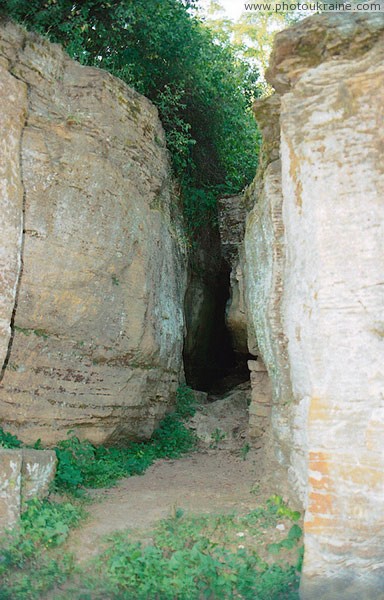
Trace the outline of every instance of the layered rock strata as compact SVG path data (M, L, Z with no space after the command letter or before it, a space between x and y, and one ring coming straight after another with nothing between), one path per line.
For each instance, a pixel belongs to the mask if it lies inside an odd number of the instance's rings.
M182 372L182 352L184 328L183 305L186 283L186 258L177 197L173 188L164 134L154 105L108 73L78 65L59 48L11 24L0 25L1 140L3 151L0 158L1 198L0 356L3 375L0 392L0 416L4 425L27 442L55 443L71 429L96 443L148 437L174 397Z
M384 131L384 14L344 14L314 16L277 36L267 79L279 93L255 110L263 127L269 108L281 106L279 111L271 110L261 170L252 190L256 204L248 219L245 238L247 303L260 350L272 382L273 394L270 430L278 460L287 472L290 484L305 506L305 555L301 587L301 598L368 599L384 598L384 455L381 447L384 428L383 389L383 323L384 293L383 263Z

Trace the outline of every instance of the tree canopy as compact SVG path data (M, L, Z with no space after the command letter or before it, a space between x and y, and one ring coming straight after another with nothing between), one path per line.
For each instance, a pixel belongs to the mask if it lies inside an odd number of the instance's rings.
M63 0L1 0L2 12L27 27L47 36L51 41L61 43L68 53L83 64L104 68L150 98L157 106L165 129L174 169L183 190L186 212L196 224L205 210L213 209L215 195L238 192L252 180L256 169L258 138L257 128L249 106L258 93L257 78L247 62L239 59L228 39L220 39L199 19L194 0Z

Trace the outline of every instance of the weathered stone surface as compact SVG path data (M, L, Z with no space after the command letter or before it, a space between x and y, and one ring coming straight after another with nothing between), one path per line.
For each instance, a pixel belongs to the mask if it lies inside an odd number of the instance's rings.
M249 408L249 434L254 444L258 447L262 447L262 437L265 432L269 430L271 418L271 410L272 398L271 381L266 368L261 359L248 361L248 366L250 371L251 391L251 402Z
M255 180L246 195L246 204L253 207L248 216L244 241L245 257L246 304L249 308L248 325L248 345L255 348L254 354L261 357L260 363L265 365L268 373L255 372L251 369L252 398L250 409L250 433L255 443L265 445L269 437L268 461L274 456L275 464L270 466L279 488L284 477L288 478L285 487L294 502L305 500L307 465L303 442L304 430L297 426L302 420L303 407L293 402L287 347L287 338L283 328L281 308L283 289L285 251L282 213L283 199L281 184L281 163L279 158L280 136L279 115L280 99L273 96L256 103L255 112L263 134L263 144L261 164ZM269 398L270 416L257 414L260 398Z
M21 478L22 456L21 450L14 450L0 449L0 532L13 526L17 521L20 515L21 495Z
M280 309L283 283L282 276L284 260L283 249L283 241L284 229L282 220L281 166L279 161L274 161L269 164L264 173L263 185L254 208L248 216L245 240L245 256L246 298L247 304L250 308L250 323L255 333L257 344L266 367L272 378L275 398L283 397L285 401L291 399L291 395L286 348L287 344L286 337L282 329Z
M247 210L245 205L244 196L238 195L219 199L218 204L219 226L222 256L230 269L230 298L227 304L226 311L226 324L231 335L233 347L236 351L244 354L248 354L247 337L247 318L244 291L243 256L241 247L244 237Z
M4 168L13 170L16 183L12 199L13 239L10 254L16 257L20 243L20 189L18 143L24 106L19 98L28 86L28 117L22 136L21 159L25 201L23 268L14 325L14 339L0 394L0 417L12 431L28 442L41 438L44 443L52 443L65 436L68 429L76 428L78 434L96 443L122 439L148 437L172 400L182 374L183 308L186 281L185 252L176 196L173 191L164 134L155 108L150 102L104 71L82 67L69 59L58 46L52 45L11 25L1 28L1 54L8 60L8 71L1 70L2 86L19 90L14 102L1 108L16 114L14 140ZM15 257L10 286L13 290L17 277L17 261ZM4 330L9 329L12 305L4 315Z
M250 400L250 388L249 381L237 386L223 396L210 403L200 406L194 417L190 419L188 424L194 431L199 441L201 447L207 450L214 450L218 448L235 450L243 448L248 432L248 407Z
M10 325L16 298L17 286L21 263L23 216L23 190L20 163L21 139L26 115L27 101L27 88L25 84L11 76L7 69L8 62L4 61L0 66L0 96L2 100L0 122L0 259L0 374L7 355L11 332Z
M55 452L48 450L37 450L25 448L18 449L0 449L0 532L13 527L18 521L25 502L32 499L43 499L49 494L49 486L55 475L57 460Z
M33 498L37 498L41 499L47 496L49 491L49 486L55 477L57 460L55 451L45 450L23 449L22 454L21 487L21 494L22 502L25 502Z
M208 396L207 392L200 391L196 390L192 390L192 393L194 398L194 402L198 405L203 405L207 403Z
M343 57L348 60L354 60L363 55L380 40L383 14L372 12L368 14L325 14L313 16L277 34L266 77L277 92L284 93L290 89L307 70L333 59Z
M244 202L244 196L238 195L236 196L225 197L218 200L218 213L220 237L222 256L230 266L236 261L238 254L238 249L244 237L246 216L247 212Z
M288 253L286 265L284 304L285 330L289 339L289 357L293 389L296 398L307 398L309 403L308 438L309 478L305 533L306 552L301 597L311 599L318 588L317 579L333 580L329 587L337 598L354 598L364 591L364 598L384 593L384 533L383 528L384 456L382 450L382 436L384 428L383 395L383 336L384 280L383 276L384 238L383 214L384 176L382 151L384 140L384 35L381 42L366 54L354 60L326 63L305 74L292 91L283 97L281 112L284 213ZM313 132L309 139L302 135L304 130ZM313 111L314 94L318 110ZM376 572L381 564L380 580Z
M305 505L305 555L300 597L307 600L317 597L337 599L384 598L384 525L384 455L381 448L384 428L383 395L383 322L384 295L383 262L383 214L384 174L382 156L384 144L384 15L318 15L277 36L269 79L281 93L281 160L266 161L258 186L254 186L257 203L248 220L246 236L247 299L260 350L272 380L271 436L279 463L286 466L289 478Z

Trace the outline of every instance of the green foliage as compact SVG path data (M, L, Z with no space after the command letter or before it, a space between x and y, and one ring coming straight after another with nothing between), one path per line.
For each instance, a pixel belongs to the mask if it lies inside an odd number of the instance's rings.
M287 506L284 502L281 496L273 495L268 501L269 507L276 512L277 516L286 517L294 521L300 520L300 512L294 511Z
M249 443L247 441L242 447L240 450L240 454L243 460L246 460L246 458L251 448Z
M267 545L265 551L279 558L279 562L272 563L264 559L261 552L267 530L276 531L276 524L283 519L296 522L301 515L288 507L280 496L274 495L265 504L244 515L188 516L180 509L176 509L173 518L163 521L153 534L150 542L144 545L120 533L113 537L110 544L92 568L91 576L81 573L81 590L70 590L70 598L81 600L86 598L119 600L159 598L184 600L197 600L201 598L242 598L246 600L297 599L299 574L303 558L303 548L299 546L302 535L302 529L294 522L283 540ZM29 503L18 528L3 539L0 545L0 599L5 600L38 600L48 591L65 582L69 587L68 578L73 574L74 566L70 557L57 551L67 538L70 528L77 525L82 515L81 510L69 503L58 505L36 500ZM194 394L187 386L181 386L178 391L176 408L163 421L149 443L132 444L127 448L97 448L88 442L82 442L74 435L59 444L57 450L59 462L57 486L70 491L79 487L109 485L123 475L143 472L157 457L177 457L193 448L194 438L184 424L184 420L194 414L196 407ZM293 563L282 563L280 556L284 550L297 552ZM19 447L20 443L15 437L3 432L3 437L10 436L10 443Z
M285 549L289 550L294 548L300 540L303 534L302 530L299 526L295 524L290 529L286 538L281 541L277 543L273 543L268 545L268 551L272 554L279 554L280 550Z
M206 11L206 23L218 39L226 40L231 39L236 55L242 63L248 65L247 83L245 87L245 93L254 97L260 95L269 95L273 89L265 82L264 75L268 65L275 37L278 32L308 15L308 11L290 10L275 10L276 0L271 0L270 5L271 11L244 11L236 21L226 18L221 3L216 0L211 0Z
M104 68L148 97L157 105L166 133L167 144L171 154L174 170L180 181L190 233L214 215L215 199L218 194L239 192L251 181L255 173L259 140L256 124L250 109L253 98L259 94L256 70L234 52L228 37L224 36L220 39L202 22L191 8L194 3L178 0L53 0L42 2L38 0L9 0L3 4L3 12L26 26L63 45L69 54L83 64ZM206 211L204 222L200 215Z
M211 439L210 448L214 448L213 449L217 448L218 444L225 439L227 434L219 428L217 428L212 432L211 437Z
M188 233L193 237L194 232L208 223L215 225L217 224L216 198L218 190L217 189L200 188L194 187L190 181L189 184L184 183L182 187L183 207Z
M192 389L185 384L183 384L178 387L176 398L176 405L174 410L172 414L177 416L181 419L186 419L195 415L198 405L194 394Z
M186 600L197 600L201 598L221 598L225 599L240 598L251 600L292 599L298 599L298 574L293 564L267 564L257 552L262 524L252 515L188 516L178 509L173 518L162 521L151 537L151 543L145 545L133 540L125 533L120 533L112 537L108 548L97 561L92 571L92 576L83 578L84 590L92 591L91 597L95 600L105 598L124 600L133 598L140 600L155 598ZM259 509L260 514L270 511L268 507ZM238 545L240 535L243 542L247 538L248 542ZM70 597L77 598L87 597L74 594Z
M43 593L66 580L73 567L72 558L57 549L67 540L70 529L78 524L83 516L83 510L69 503L55 504L47 501L33 500L28 503L28 508L22 515L18 527L3 536L0 542L0 600L37 600L41 598Z
M196 439L192 431L186 427L180 417L171 414L166 416L152 437L152 446L155 454L155 458L178 458L194 449L196 443Z
M13 449L18 448L22 446L22 442L15 436L8 432L5 432L0 426L0 448Z

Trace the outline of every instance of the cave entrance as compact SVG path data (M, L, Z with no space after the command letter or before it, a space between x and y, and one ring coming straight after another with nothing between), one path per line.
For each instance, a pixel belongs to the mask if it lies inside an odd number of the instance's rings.
M252 356L242 354L234 350L230 333L226 325L226 309L230 294L230 268L221 255L220 240L218 232L211 232L200 240L201 254L190 270L190 279L185 300L185 312L187 332L183 353L186 379L187 384L194 389L216 394L223 394L230 389L241 383L249 380L249 372L246 361Z

